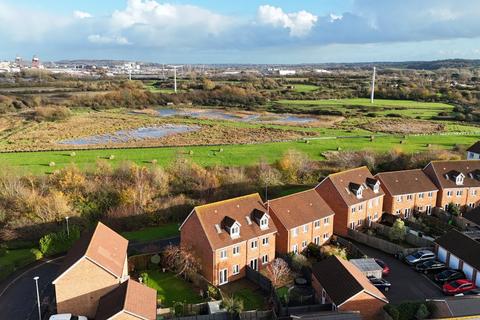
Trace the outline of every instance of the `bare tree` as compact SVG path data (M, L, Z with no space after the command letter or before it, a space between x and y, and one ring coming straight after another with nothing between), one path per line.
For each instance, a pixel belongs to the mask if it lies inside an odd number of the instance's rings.
M164 265L171 271L186 278L196 273L200 270L200 264L194 253L187 248L179 246L172 245L168 245L163 251Z
M291 275L291 271L288 265L284 260L280 258L276 258L266 267L265 276L271 280L272 285L276 288L283 286L290 279Z

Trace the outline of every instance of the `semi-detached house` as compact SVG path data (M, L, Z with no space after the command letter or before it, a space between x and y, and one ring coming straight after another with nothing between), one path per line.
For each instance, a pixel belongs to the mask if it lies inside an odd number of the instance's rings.
M285 254L302 252L310 243L321 245L329 241L333 233L334 212L316 191L312 189L279 198L269 201L267 205L270 215L278 230L276 241L277 252Z
M192 250L200 260L202 273L206 279L216 285L220 285L245 277L246 265L258 271L272 261L275 257L275 236L277 229L270 217L259 193L244 196L195 207L180 227L181 237L181 245Z
M399 216L403 218L407 218L415 212L420 212L430 214L436 205L438 189L426 174L421 169L415 169L411 170L406 170L380 173L374 176L381 182L381 186L385 194L383 205L383 211L391 214Z
M375 222L381 218L382 214L383 201L384 193L380 186L381 184L379 180L374 178L366 166L331 174L327 177L315 187L315 189L335 213L334 226L334 232L342 236L346 236L349 229L358 229L368 225L370 221Z
M437 198L437 206L446 210L451 202L456 205L463 211L477 207L480 202L480 161L476 160L460 160L456 161L431 161L423 170L429 177L439 190Z

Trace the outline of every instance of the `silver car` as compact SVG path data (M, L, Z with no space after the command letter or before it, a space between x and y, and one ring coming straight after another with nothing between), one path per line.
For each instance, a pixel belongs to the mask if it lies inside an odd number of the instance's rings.
M416 252L405 257L405 261L410 265L414 265L418 263L434 259L436 258L436 256L432 251L428 250L420 250Z

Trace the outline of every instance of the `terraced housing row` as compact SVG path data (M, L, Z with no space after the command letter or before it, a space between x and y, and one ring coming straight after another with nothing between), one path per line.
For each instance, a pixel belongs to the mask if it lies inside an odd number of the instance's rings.
M433 161L423 169L379 173L373 176L366 166L329 175L313 189L264 202L257 193L195 207L180 227L182 245L191 249L200 259L202 266L202 272L206 279L216 285L221 285L241 278L245 276L247 266L255 270L260 270L273 260L276 254L299 253L312 243L320 246L329 241L333 234L346 236L349 229L361 229L373 222L380 220L384 212L407 218L414 212L431 213L434 208L447 209L451 203L464 211L477 207L480 201L480 160L461 160L457 161Z

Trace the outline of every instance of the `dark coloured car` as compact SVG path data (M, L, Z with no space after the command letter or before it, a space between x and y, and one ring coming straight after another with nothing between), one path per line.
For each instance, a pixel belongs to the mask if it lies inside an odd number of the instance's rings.
M422 262L415 265L415 267L416 271L425 273L426 274L430 272L443 270L447 267L446 266L445 264L437 260L427 260L429 261Z
M375 258L375 262L382 268L382 274L383 276L387 276L390 272L390 269L388 265L383 261L379 259Z
M476 287L474 283L466 279L458 279L460 280L455 280L444 284L443 286L443 290L444 294L449 295L454 295L464 293L476 289Z
M441 283L449 282L455 280L461 279L465 279L466 277L462 270L458 270L452 269L448 269L439 273L434 276L435 281Z
M386 292L390 290L391 285L392 284L384 279L378 278L377 278L370 276L368 278L371 283L380 290L382 290Z

